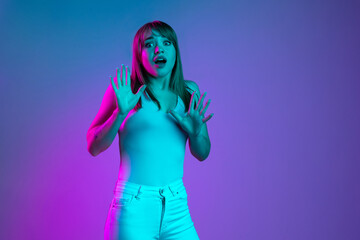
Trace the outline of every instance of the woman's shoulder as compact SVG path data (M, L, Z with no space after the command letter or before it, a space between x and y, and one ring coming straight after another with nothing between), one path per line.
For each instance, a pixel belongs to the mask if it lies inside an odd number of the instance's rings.
M199 87L196 82L195 82L191 80L184 80L185 82L186 87L190 89L192 94L193 91L198 91L196 92L200 93Z
M189 89L191 94L195 91L196 91L195 95L196 103L200 98L200 91L198 86L196 82L189 80L185 80L185 82L187 89Z

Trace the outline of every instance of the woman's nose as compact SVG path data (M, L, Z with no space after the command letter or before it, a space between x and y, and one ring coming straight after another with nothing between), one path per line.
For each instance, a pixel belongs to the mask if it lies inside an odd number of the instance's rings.
M164 52L163 48L162 48L158 46L156 46L155 49L155 53L159 53L162 52L163 53Z

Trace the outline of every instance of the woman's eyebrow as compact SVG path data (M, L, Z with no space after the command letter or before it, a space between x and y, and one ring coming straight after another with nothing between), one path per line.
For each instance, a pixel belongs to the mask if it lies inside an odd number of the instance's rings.
M149 37L144 40L146 41L152 39L154 39L154 37L152 36ZM166 37L160 36L160 38L168 39Z

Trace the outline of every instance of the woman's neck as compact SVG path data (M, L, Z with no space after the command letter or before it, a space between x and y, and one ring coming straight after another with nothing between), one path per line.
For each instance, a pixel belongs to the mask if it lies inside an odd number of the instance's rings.
M149 83L148 85L155 91L168 91L169 89L170 78L167 76L163 77L156 78L150 77L149 78Z

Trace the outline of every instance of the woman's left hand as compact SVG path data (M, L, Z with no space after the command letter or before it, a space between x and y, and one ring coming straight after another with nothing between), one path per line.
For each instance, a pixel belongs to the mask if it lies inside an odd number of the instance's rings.
M202 95L195 109L194 108L194 95L196 91L194 91L191 96L190 105L189 109L187 113L184 117L180 116L176 111L170 110L170 114L174 117L182 128L183 130L187 132L189 136L194 136L194 137L200 134L202 126L214 115L213 113L209 115L206 117L204 117L206 111L211 101L209 98L206 103L204 107L203 106L203 101L207 93L205 91Z

